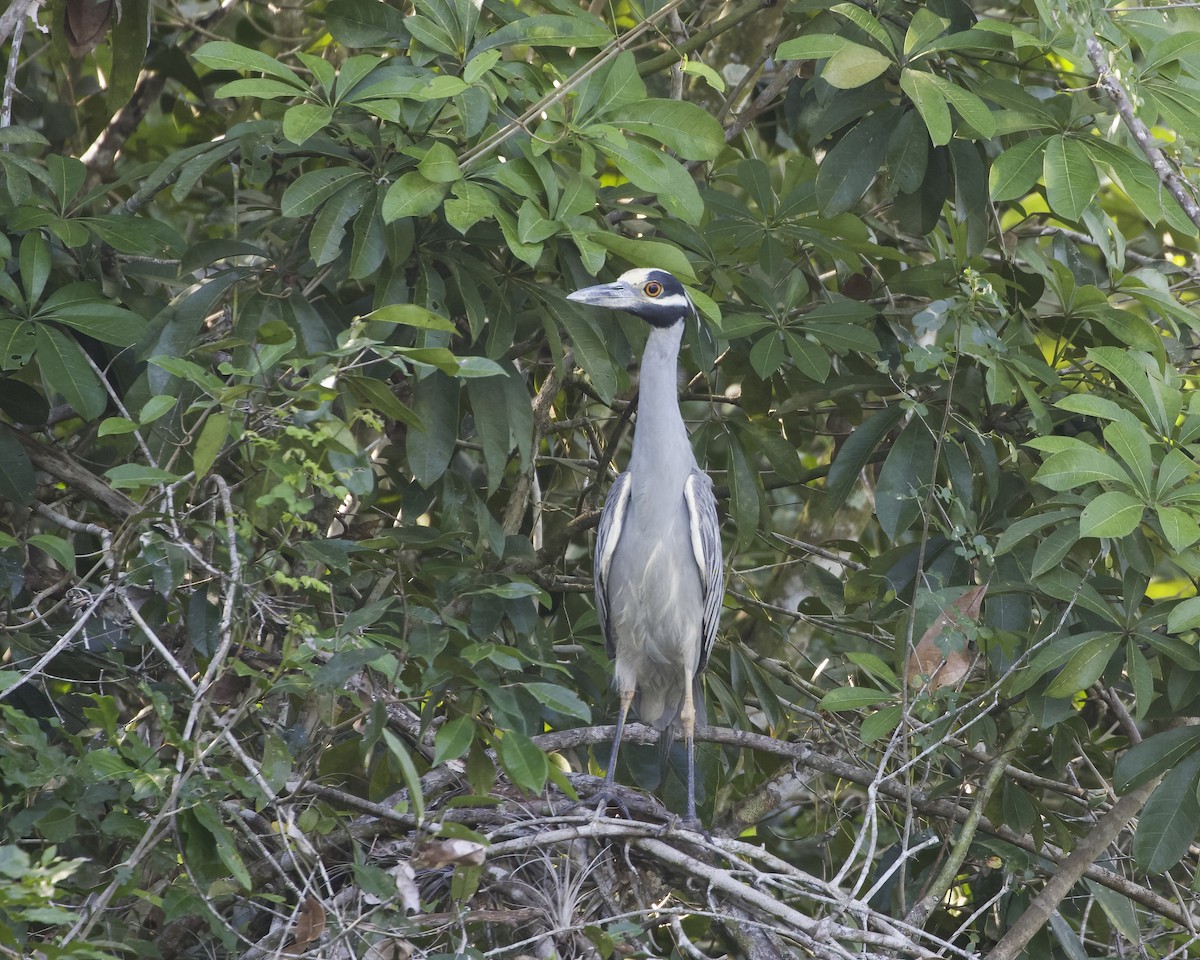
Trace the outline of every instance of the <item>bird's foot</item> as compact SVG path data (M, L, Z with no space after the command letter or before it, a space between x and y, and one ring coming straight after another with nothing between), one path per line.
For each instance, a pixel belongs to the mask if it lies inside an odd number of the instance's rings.
M594 818L598 819L606 815L612 807L615 807L621 817L628 820L634 819L620 789L612 784L604 784L591 797L585 800L580 800L578 806L583 807L594 806Z

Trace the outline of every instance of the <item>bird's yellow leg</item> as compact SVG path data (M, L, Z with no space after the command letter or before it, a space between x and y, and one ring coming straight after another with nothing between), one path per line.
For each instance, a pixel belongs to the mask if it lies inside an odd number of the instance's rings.
M614 779L619 749L621 743L624 725L636 691L632 688L628 690L622 690L620 696L620 703L613 745L605 777L606 783L612 783Z
M684 701L680 714L680 725L684 735L687 753L687 802L685 824L691 826L698 824L695 802L695 778L694 737L696 713L693 697L693 679L689 676L686 683Z

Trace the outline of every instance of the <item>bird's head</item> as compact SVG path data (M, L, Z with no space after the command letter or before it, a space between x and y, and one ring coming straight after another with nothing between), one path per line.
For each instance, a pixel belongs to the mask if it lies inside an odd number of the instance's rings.
M637 268L622 274L615 282L583 288L568 295L567 299L578 302L627 312L639 317L654 326L666 328L684 320L688 314L696 311L683 285L671 273L655 268Z

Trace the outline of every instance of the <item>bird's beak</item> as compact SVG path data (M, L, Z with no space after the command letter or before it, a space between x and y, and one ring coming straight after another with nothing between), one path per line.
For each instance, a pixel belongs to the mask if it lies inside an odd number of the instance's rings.
M592 286L581 289L567 295L567 299L575 302L621 310L644 303L629 284L618 281L611 283Z

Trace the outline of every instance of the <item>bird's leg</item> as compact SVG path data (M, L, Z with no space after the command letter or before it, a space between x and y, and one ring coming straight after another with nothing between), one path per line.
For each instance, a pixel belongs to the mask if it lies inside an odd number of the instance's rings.
M635 689L621 690L619 708L613 745L605 777L606 783L611 785L614 781L619 749L621 743L625 722L635 694Z
M684 701L680 715L680 722L685 740L687 755L687 798L686 815L683 825L689 829L699 829L701 825L696 813L695 796L695 774L694 737L696 713L693 697L693 686L690 675L686 683Z
M604 780L604 787L598 792L599 802L596 812L597 816L601 815L612 801L616 802L627 819L633 818L622 802L618 793L614 787L619 748L622 740L623 730L635 693L635 689L621 690L619 708L614 739L609 761Z

